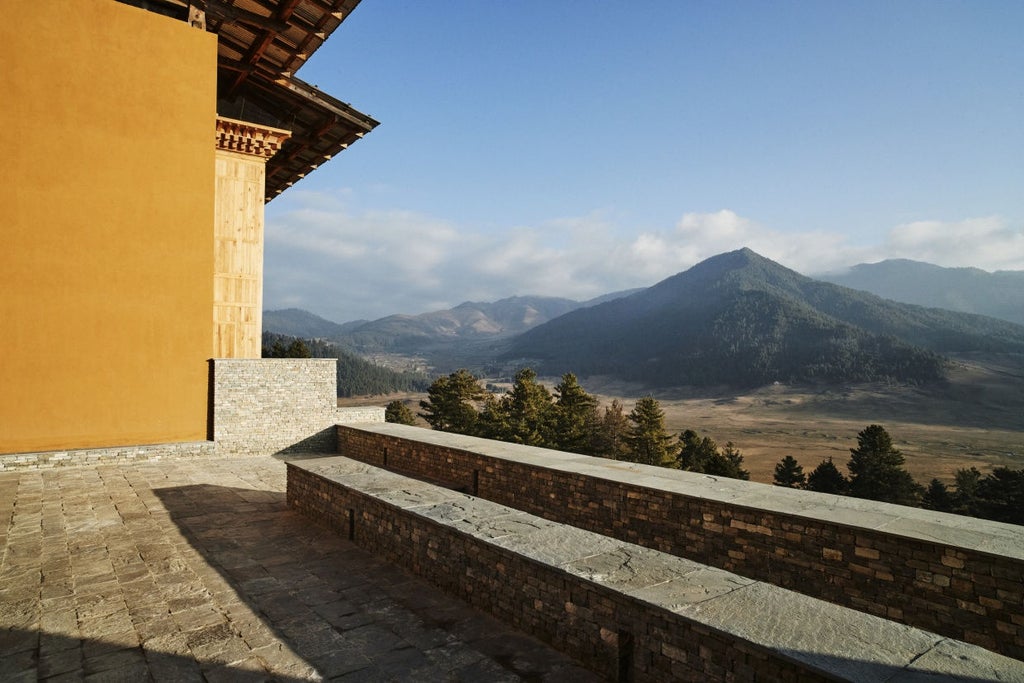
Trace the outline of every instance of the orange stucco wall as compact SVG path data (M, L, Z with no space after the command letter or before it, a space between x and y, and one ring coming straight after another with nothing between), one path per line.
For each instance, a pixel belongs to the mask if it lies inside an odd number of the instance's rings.
M208 360L211 354L216 37L183 23L109 0L37 0L5 4L0 30L0 122L5 144L0 169L0 453L206 439Z

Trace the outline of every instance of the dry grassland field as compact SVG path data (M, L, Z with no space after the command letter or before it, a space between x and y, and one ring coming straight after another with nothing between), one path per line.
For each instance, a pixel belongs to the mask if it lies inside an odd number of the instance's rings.
M732 441L741 451L753 481L771 482L775 464L786 455L793 455L808 472L828 456L844 471L858 432L871 423L884 426L906 458L906 467L918 482L927 484L934 476L950 484L957 468L975 466L984 473L999 465L1024 469L1024 364L1020 358L960 357L953 361L946 384L922 387L887 386L878 384L823 387L769 386L743 393L700 393L683 390L653 392L666 414L666 427L673 435L689 428L722 444ZM592 378L580 382L606 406L614 397L622 400L628 413L636 399L648 393L623 383ZM397 397L406 401L415 413L422 395L403 395L339 399L339 405L381 405ZM559 380L547 378L544 382L551 388Z

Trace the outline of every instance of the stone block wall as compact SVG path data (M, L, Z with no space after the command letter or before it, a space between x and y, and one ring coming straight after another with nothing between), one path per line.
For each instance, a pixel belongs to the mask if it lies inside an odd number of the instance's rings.
M985 647L1024 660L1024 528L868 501L861 501L556 452L391 424L376 426L338 428L340 454L409 475L435 481L532 514L697 561L863 611Z
M446 591L573 656L590 669L608 674L608 680L725 680L724 672L747 673L743 678L753 680L746 660L769 659L746 644L707 630L694 632L691 624L675 624L668 614L659 619L623 596L575 582L555 568L530 561L514 552L482 543L443 524L410 514L355 489L337 485L302 468L304 462L288 464L288 505L329 526L380 557L425 578ZM623 651L620 664L619 641L628 637L613 625L634 623L663 637L632 642L633 658ZM790 663L776 661L773 680L830 680L801 670ZM614 674L630 665L636 665L641 676Z
M455 596L553 645L610 680L663 681L693 680L710 681L787 680L794 681L933 680L1000 680L1013 679L1020 663L979 648L669 555L548 520L341 457L327 457L288 462L288 505L326 524L368 550L423 577Z
M337 403L336 359L212 359L210 365L212 439L216 442L218 455L253 455L312 452L333 452L336 448L336 433L334 426L343 422L384 422L384 408L338 409Z
M214 359L210 361L213 438L221 455L250 454L270 454L288 452L330 452L336 447L334 430L336 406L336 359Z
M171 459L210 457L214 455L215 447L214 442L200 441L163 444L53 451L0 455L0 472L4 471L26 469L51 469L60 467L108 465L127 465L140 462L149 462Z

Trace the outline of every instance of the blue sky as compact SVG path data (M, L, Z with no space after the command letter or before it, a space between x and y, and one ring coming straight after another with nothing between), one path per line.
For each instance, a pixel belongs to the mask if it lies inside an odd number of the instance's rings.
M808 275L887 258L910 258L950 266L1024 270L1024 3L1015 1L769 2L604 1L365 0L297 75L382 122L376 130L267 206L265 308L301 307L338 322L439 309L466 302L530 294L584 299L629 287L648 286L712 255L745 246Z

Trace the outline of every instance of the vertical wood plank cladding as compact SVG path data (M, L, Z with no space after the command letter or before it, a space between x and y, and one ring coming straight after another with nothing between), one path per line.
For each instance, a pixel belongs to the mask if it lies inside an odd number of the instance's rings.
M222 358L256 358L260 357L262 296L264 158L219 150L216 154L217 173L214 242L214 356Z
M285 131L218 117L217 126L215 225L214 229L213 346L214 358L260 358L262 325L262 285L264 229L265 163L289 134Z

